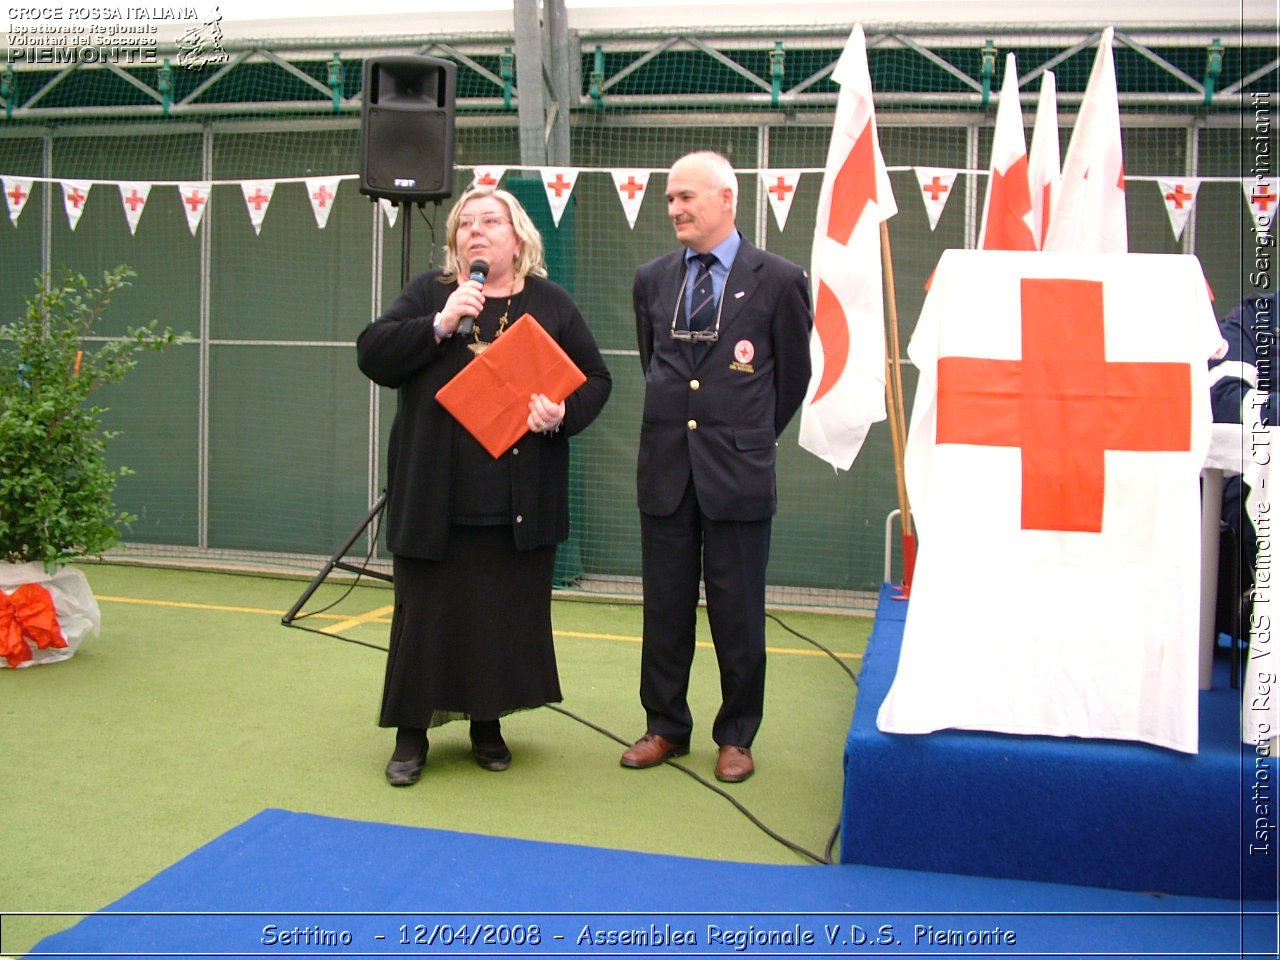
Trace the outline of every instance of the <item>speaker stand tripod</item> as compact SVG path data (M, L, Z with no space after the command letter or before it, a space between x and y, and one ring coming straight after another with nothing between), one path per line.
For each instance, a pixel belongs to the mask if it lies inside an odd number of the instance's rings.
M366 516L357 526L346 540L329 558L288 612L282 618L283 625L290 626L300 613L301 609L334 570L338 569L388 582L394 582L391 575L360 564L350 563L344 559L348 551L378 517L385 507L386 497L385 491L377 499ZM410 278L410 260L412 209L410 202L404 201L400 204L404 218L402 229L401 290L406 287ZM441 202L436 199L437 214Z

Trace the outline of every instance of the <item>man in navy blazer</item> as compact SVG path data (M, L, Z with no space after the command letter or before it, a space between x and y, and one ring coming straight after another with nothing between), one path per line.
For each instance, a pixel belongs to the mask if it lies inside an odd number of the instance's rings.
M667 211L682 247L637 268L633 292L639 350L646 385L637 468L637 485L641 527L644 616L640 695L647 722L646 734L621 756L623 767L647 768L688 752L693 723L686 696L694 651L700 578L705 581L708 616L721 678L722 703L711 730L719 749L715 776L725 782L743 781L755 771L751 748L762 718L765 680L765 587L772 517L777 507L775 464L778 438L804 399L810 377L809 337L812 325L807 273L798 266L756 247L736 229L737 178L727 159L705 150L680 158L667 174ZM715 322L706 332L690 333L689 316L704 313L693 304L693 287L702 269L697 255L715 254L709 265L715 296Z

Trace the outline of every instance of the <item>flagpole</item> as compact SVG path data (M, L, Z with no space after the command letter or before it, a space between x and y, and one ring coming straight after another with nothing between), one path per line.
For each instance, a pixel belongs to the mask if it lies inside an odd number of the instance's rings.
M886 404L890 429L899 507L903 557L903 579L900 597L904 599L909 597L915 562L916 542L905 482L904 456L906 441L905 416L900 362L901 356L896 303L896 291L887 221L880 221L881 251L888 322L886 360Z

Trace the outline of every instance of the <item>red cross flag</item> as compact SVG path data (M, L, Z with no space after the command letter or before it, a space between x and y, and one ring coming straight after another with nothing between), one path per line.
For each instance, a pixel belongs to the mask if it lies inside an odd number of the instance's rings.
M927 214L931 231L935 229L941 214L952 194L958 171L954 169L923 167L916 167L915 172Z
M545 189L548 202L553 215L554 224L558 228L561 218L573 191L579 171L573 168L543 168L539 171Z
M194 236L202 219L211 194L212 182L185 182L179 185L180 195L190 232Z
M1015 56L1011 52L1007 57L994 130L989 178L977 247L981 249L1036 250L1028 172L1028 159L1019 97Z
M74 180L62 180L61 185L64 201L64 205L70 229L74 231L83 212L92 183L88 181Z
M864 34L856 25L831 76L841 86L817 211L811 266L811 284L814 291L814 331L811 336L812 377L801 412L799 445L839 469L849 469L873 423L886 418L884 308L880 234L881 223L898 212L878 142Z
M146 203L152 184L144 182L122 182L118 184L125 216L132 235L136 234L137 225Z
M1102 34L1095 60L1064 161L1059 199L1055 202L1044 249L1058 251L1126 252L1128 248L1124 176L1117 88L1112 48L1113 28L1107 27Z
M1182 178L1176 180L1158 178L1156 182L1161 194L1176 241L1180 240L1194 205L1200 182L1199 178Z
M472 187L482 187L497 188L507 169L505 166L478 166L474 168L473 175Z
M1253 217L1256 233L1263 234L1268 231L1275 219L1277 199L1280 192L1280 178L1272 177L1268 178L1258 177L1242 180L1246 199Z
M628 221L629 227L633 229L644 198L650 174L649 170L613 170L611 175Z
M319 228L324 229L330 214L332 210L341 178L336 176L316 178L308 178L305 182L305 187Z
M1046 70L1042 76L1029 155L1028 178L1032 209L1032 220L1037 249L1043 249L1051 215L1052 206L1057 196L1061 179L1060 152L1057 115L1055 74Z
M276 185L276 181L270 180L242 181L241 186L250 218L256 234L259 234Z
M799 169L771 169L759 171L761 186L765 191L779 231L784 231L801 174Z
M906 451L906 484L921 539L897 675L877 719L881 730L920 734L946 728L1143 741L1186 752L1197 751L1200 531L1198 482L1211 434L1207 361L1221 342L1201 268L1194 256L1070 254L951 250L944 253L908 351L920 374ZM1152 336L1151 317L1159 317L1159 336Z
M11 176L5 176L0 178L8 207L9 215L12 223L16 227L19 218L31 194L34 179Z

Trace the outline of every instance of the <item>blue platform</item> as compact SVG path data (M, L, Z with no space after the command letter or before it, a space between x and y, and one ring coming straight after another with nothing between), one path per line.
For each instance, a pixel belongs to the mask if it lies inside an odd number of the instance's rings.
M1258 757L1252 745L1239 743L1241 691L1229 689L1227 663L1217 664L1214 689L1200 693L1200 752L1194 756L1139 743L957 731L917 735L881 734L875 717L896 672L907 606L884 588L859 683L859 700L845 747L841 862L1138 891L1274 902L1277 896L1276 757ZM1257 815L1269 824L1260 842L1254 836Z

